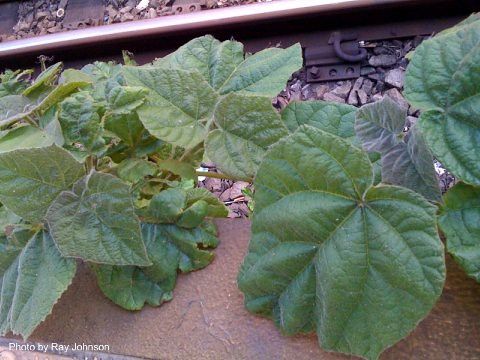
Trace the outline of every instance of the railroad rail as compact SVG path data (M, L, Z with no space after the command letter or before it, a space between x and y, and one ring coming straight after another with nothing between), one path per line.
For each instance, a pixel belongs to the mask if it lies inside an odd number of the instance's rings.
M475 0L280 0L270 2L211 10L138 21L86 28L0 43L0 69L12 67L31 67L35 64L39 55L54 56L56 61L60 60L65 62L70 66L80 66L95 59L119 59L122 49L133 51L139 63L144 63L170 52L181 44L196 36L210 33L221 39L225 39L233 37L245 43L247 50L253 52L265 47L279 44L285 46L300 41L304 49L329 43L333 30L345 34L354 34L355 41L369 41L380 39L397 38L434 33L452 25L472 12L480 10L480 4Z

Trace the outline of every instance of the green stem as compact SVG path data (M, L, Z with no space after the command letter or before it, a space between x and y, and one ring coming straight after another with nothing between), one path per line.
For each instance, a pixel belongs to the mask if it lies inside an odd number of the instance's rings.
M221 173L211 172L200 171L196 171L196 175L199 176L203 176L213 178L222 179L233 180L235 181L239 180L235 178Z

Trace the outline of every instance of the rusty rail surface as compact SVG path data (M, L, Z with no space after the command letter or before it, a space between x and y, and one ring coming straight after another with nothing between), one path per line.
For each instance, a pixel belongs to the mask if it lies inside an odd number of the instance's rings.
M407 25L404 21L397 26L411 29L402 33L412 35L436 31L452 24L460 18L448 9L452 6L466 16L477 0L311 0L279 0L277 1L217 9L192 13L88 28L11 41L0 43L0 69L15 63L18 66L29 63L40 54L55 55L60 60L76 62L85 57L94 58L109 57L114 50L119 54L122 48L135 50L141 47L141 53L149 54L144 59L154 58L160 52L174 48L182 40L177 40L175 44L171 44L172 39L194 37L209 32L228 38L232 36L244 41L250 39L259 46L274 45L273 41L280 39L282 44L297 41L304 28L309 28L308 33L311 42L316 40L315 31L329 26L330 31L338 28L374 22L376 17L385 17L384 23L389 23L391 30L382 33L396 32L394 23L409 16L415 18L419 14L410 10L422 7L433 14L428 21ZM435 11L441 11L449 19L435 18ZM255 31L267 33L268 35L254 34ZM405 9L405 14L400 14L399 9ZM254 44L251 50L256 50ZM281 35L275 36L275 32Z

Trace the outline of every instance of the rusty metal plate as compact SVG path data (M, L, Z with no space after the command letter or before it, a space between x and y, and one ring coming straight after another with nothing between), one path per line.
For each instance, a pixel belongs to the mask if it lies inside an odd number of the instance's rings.
M5 34L3 35L8 35L13 33L13 28L16 24L18 19L18 13L19 3L15 2L10 2L8 3L0 3L0 35Z
M99 25L103 23L104 11L104 2L101 0L68 0L67 6L65 10L65 16L63 21L63 25L65 28L74 29L85 27L87 25Z

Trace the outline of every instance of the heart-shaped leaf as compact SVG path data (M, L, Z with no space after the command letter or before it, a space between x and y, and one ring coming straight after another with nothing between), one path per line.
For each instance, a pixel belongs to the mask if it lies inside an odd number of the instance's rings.
M189 70L190 71L197 70L209 83L214 89L218 90L226 81L238 65L242 63L244 59L244 54L243 45L237 41L228 41L221 42L209 35L191 40L173 53L161 59L157 60L153 63L155 67Z
M444 204L441 209L439 219L439 224L447 239L447 249L455 258L468 275L472 277L478 282L480 282L480 188L463 183L458 183L444 195Z
M33 235L28 241L23 249L17 254L11 254L14 258L11 264L3 274L2 279L0 297L0 331L3 336L9 331L22 335L25 340L33 331L51 312L53 307L60 297L70 284L75 274L76 264L74 260L62 258L48 232L42 231Z
M436 231L435 214L436 208L417 194L407 189L385 185L372 187L373 173L367 154L343 139L312 127L302 125L296 133L274 145L265 157L255 180L255 215L252 226L253 236L238 279L240 289L244 292L246 306L250 311L273 318L276 324L284 333L291 334L316 330L322 348L363 356L369 359L376 359L381 351L406 336L431 309L441 293L445 278L445 265L442 244Z
M356 107L344 104L322 101L304 101L300 102L291 102L281 113L282 119L290 132L294 132L302 125L309 125L320 129L343 138L355 141L355 133L354 128Z
M374 151L384 153L388 151L393 147L402 142L401 136L404 128L407 115L407 109L399 105L386 95L382 100L369 104L365 105L359 109L356 115L355 127L355 131L363 146L366 151Z
M416 50L412 60L407 70L405 82L405 95L412 105L424 111L419 120L418 125L434 154L443 165L458 177L469 183L480 185L480 148L479 144L480 134L480 123L478 115L480 111L480 14L474 14L469 20L422 43Z
M128 86L141 86L149 91L146 102L137 109L139 117L147 130L153 135L160 139L185 148L193 148L205 139L207 132L207 123L211 120L218 95L214 91L199 73L194 73L181 70L154 68L126 67L122 69Z
M234 92L241 92L256 95L266 96L271 98L275 96L284 88L287 81L293 73L301 68L303 63L302 50L299 44L294 45L286 49L276 48L270 48L244 58L243 44L235 41L227 41L221 42L208 35L193 40L181 47L173 53L161 59L156 60L153 64L154 67L168 69L176 69L192 71L198 71L209 84L222 95Z
M355 127L357 135L366 151L377 151L381 153L381 176L383 182L406 187L415 191L432 201L441 201L441 194L437 177L433 164L433 156L417 126L412 127L405 139L403 131L406 122L407 110L393 101L389 97L385 97L381 100L364 106L357 112Z
M157 306L164 302L172 299L178 271L188 272L200 269L208 265L213 260L214 254L203 248L215 248L219 243L214 230L206 223L202 226L192 229L185 229L173 224L142 224L142 234L153 266L140 268L136 267L115 267L103 265L95 267L99 286L106 296L119 306L129 310L139 310L147 303L152 306Z
M206 155L211 161L215 162L221 171L228 175L241 179L250 179L254 176L266 149L280 139L289 134L278 113L273 107L270 99L266 97L248 96L236 94L229 94L220 101L215 110L214 119L217 129L210 132L205 145Z
M84 175L84 168L65 150L54 145L49 147L34 149L20 149L0 154L0 200L5 206L24 219L33 222L38 222L42 221L49 206L58 195L62 191L70 188L74 182Z
M86 261L115 265L135 265L146 266L151 264L147 256L145 246L142 240L139 221L135 214L132 200L128 186L119 179L111 175L94 171L74 184L72 191L64 191L57 197L48 210L46 218L53 238L63 256L80 258Z

